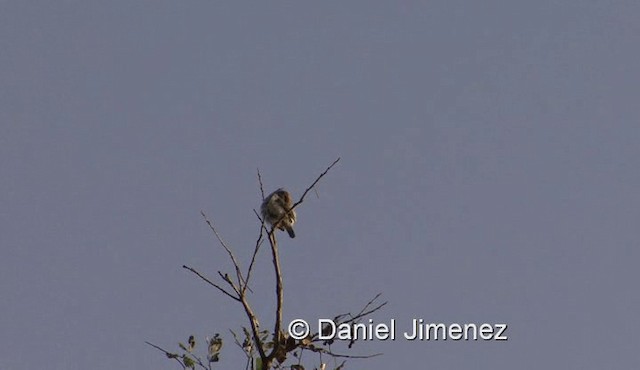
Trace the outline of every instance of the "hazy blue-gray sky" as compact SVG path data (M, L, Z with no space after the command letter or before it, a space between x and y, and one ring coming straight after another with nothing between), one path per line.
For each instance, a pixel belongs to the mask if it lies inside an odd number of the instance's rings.
M379 291L390 304L375 319L407 323L413 318L449 323L509 323L508 342L358 342L354 353L384 352L384 357L351 362L350 368L517 369L640 369L639 225L640 213L640 3L636 1L366 1L278 2L164 1L1 1L0 9L0 369L175 369L175 365L144 343L145 339L170 349L193 332L200 341L217 330L227 339L221 368L240 368L241 354L231 343L227 330L245 323L237 306L180 268L185 262L213 276L231 267L198 213L204 209L245 264L259 228L252 210L260 205L255 169L260 167L268 191L284 185L297 197L338 155L342 160L298 211L297 239L280 238L286 294L285 319L315 319L358 308ZM264 253L251 299L262 316L273 312L271 263Z

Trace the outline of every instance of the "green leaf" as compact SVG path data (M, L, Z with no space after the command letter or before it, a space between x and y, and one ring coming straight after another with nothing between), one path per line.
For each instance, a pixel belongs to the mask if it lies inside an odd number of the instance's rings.
M194 368L195 366L195 361L189 357L185 357L187 356L183 357L183 361L185 366L188 367Z

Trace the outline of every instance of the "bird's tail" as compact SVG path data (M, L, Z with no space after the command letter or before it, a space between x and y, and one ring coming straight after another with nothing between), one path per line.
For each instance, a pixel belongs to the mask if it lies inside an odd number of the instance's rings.
M286 230L287 232L290 237L291 238L295 238L295 233L292 227L286 227Z

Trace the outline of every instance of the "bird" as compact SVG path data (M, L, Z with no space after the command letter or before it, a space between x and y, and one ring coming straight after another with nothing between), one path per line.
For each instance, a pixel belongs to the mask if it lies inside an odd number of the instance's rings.
M289 192L282 188L279 188L265 198L261 206L261 212L263 220L268 223L273 227L284 231L286 230L291 239L296 237L293 228L297 218L295 210L292 207L292 198Z

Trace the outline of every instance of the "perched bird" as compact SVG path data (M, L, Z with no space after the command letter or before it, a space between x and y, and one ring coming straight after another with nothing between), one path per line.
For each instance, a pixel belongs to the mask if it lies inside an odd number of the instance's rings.
M261 206L261 214L264 221L281 230L286 230L291 238L295 237L293 226L296 221L296 215L295 210L291 209L293 204L290 193L282 188L280 188L275 191L265 198Z

